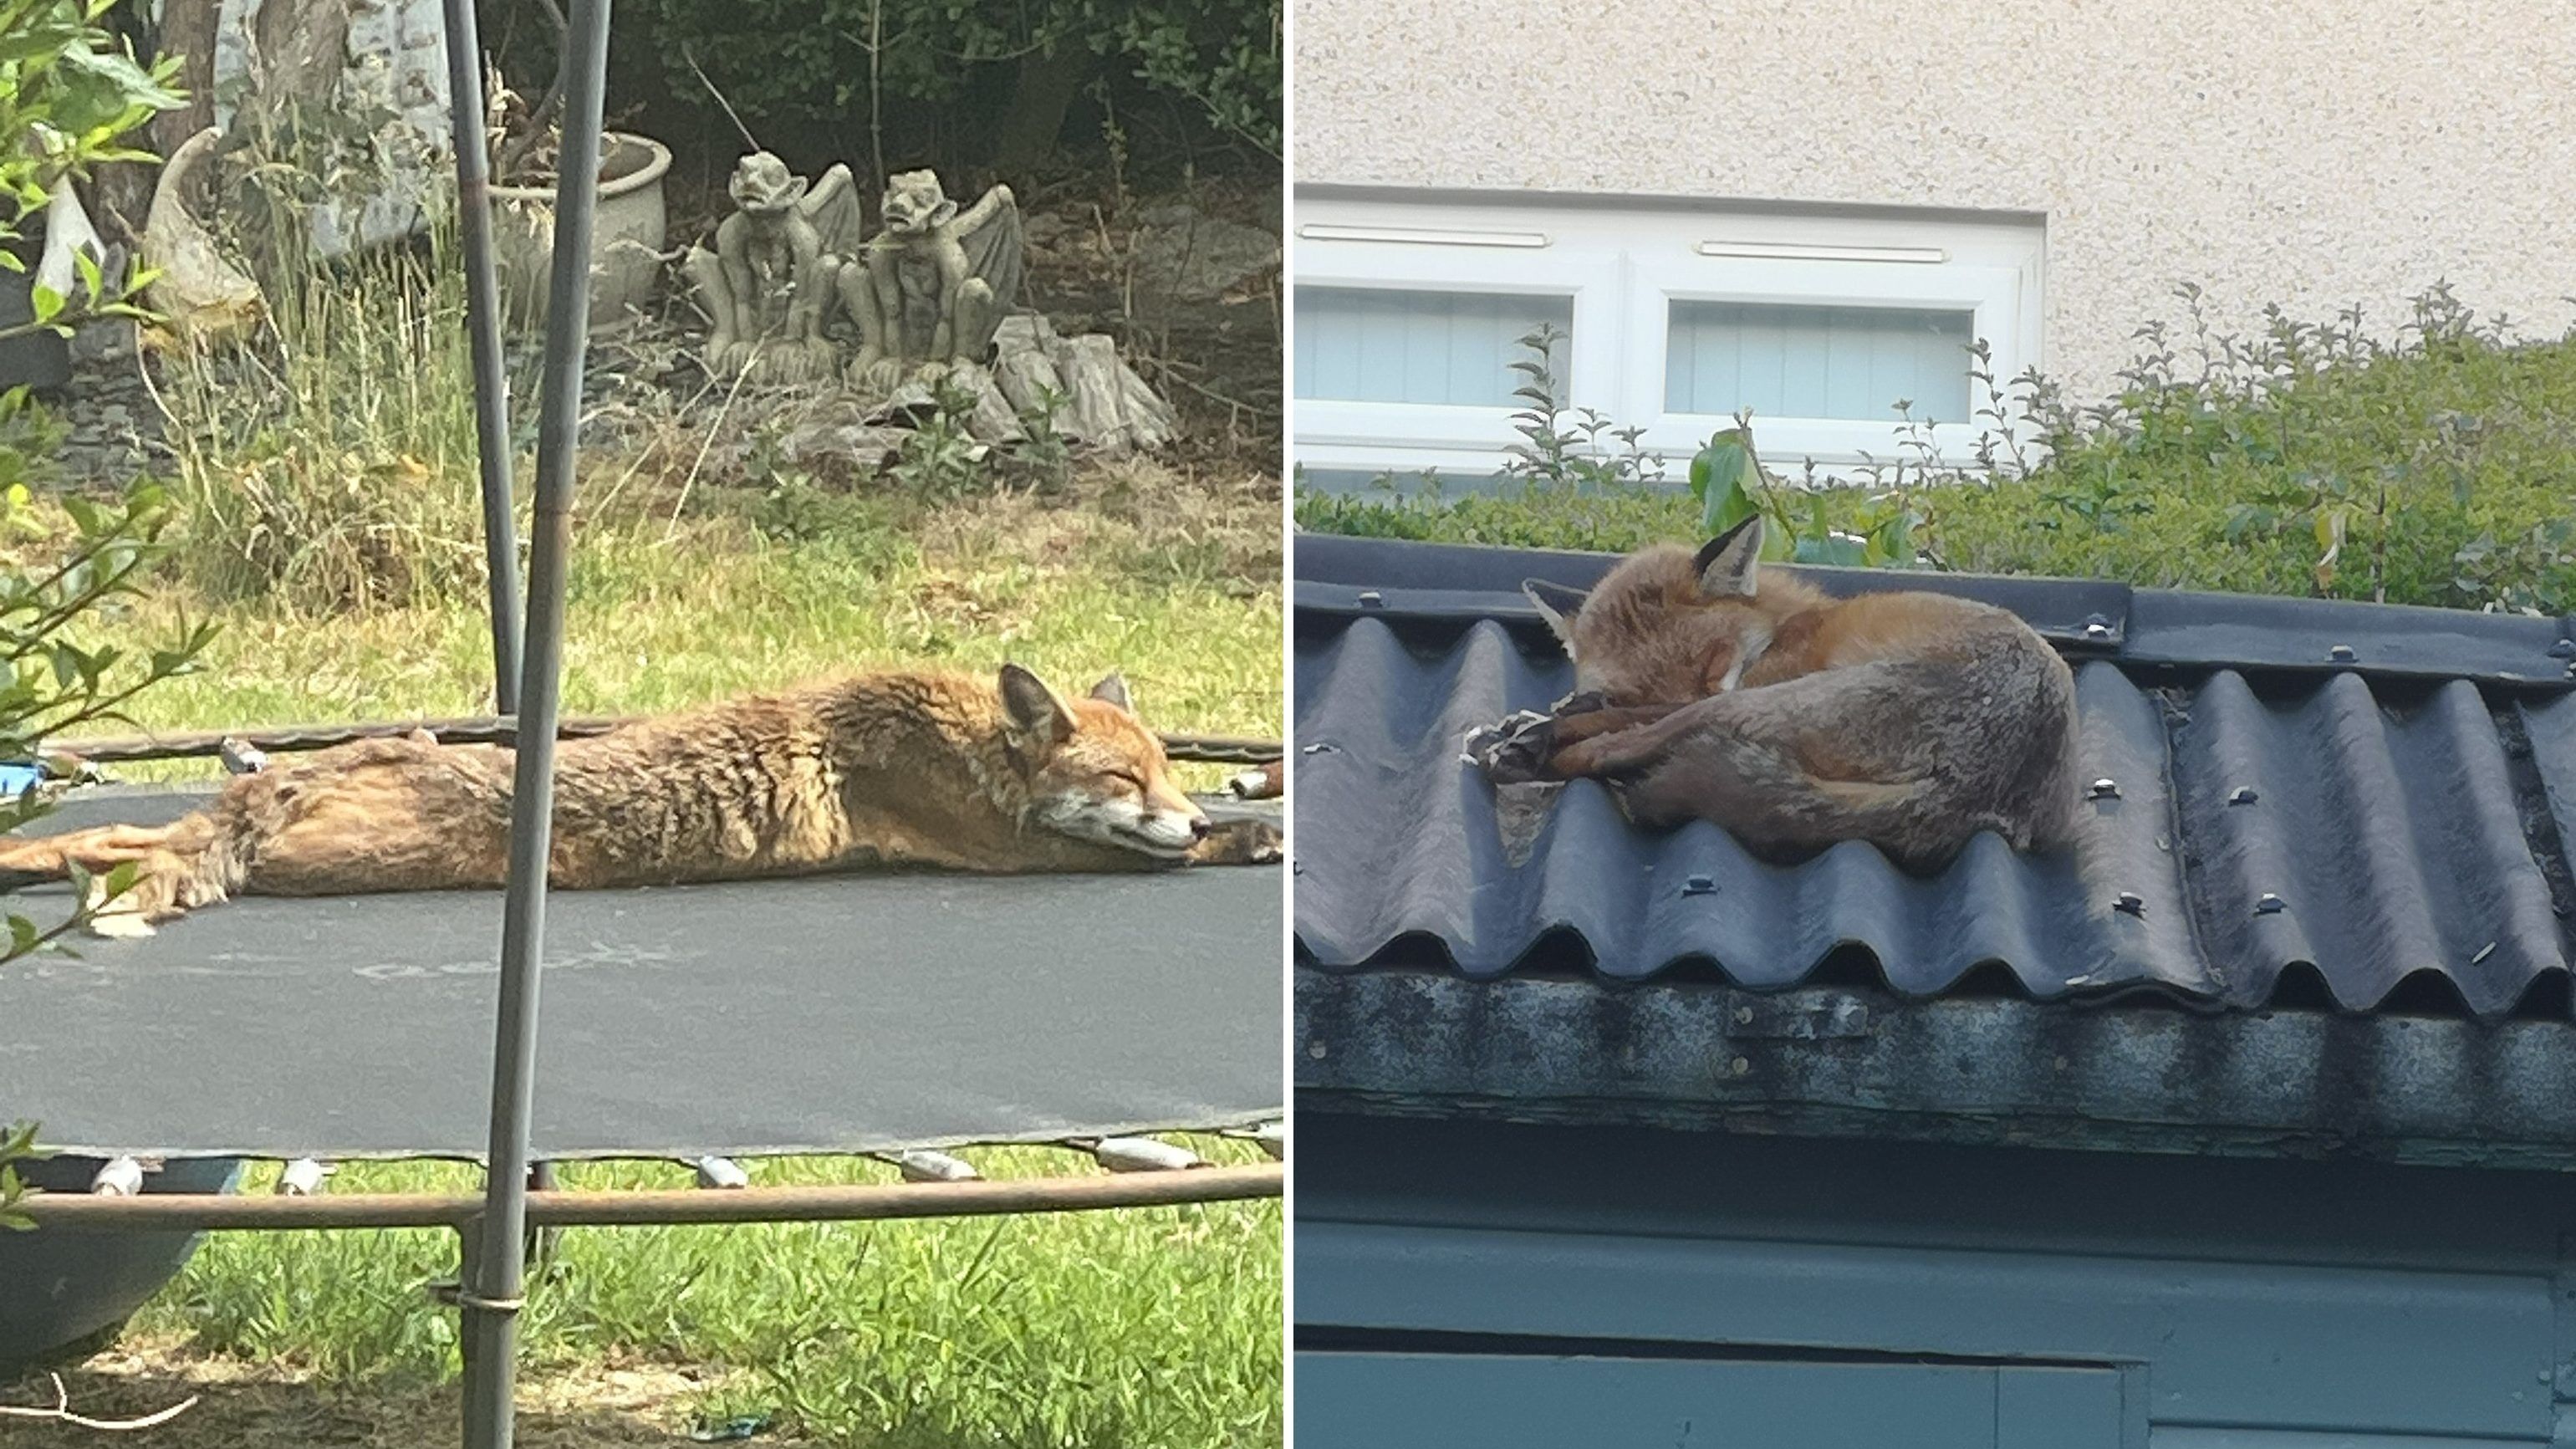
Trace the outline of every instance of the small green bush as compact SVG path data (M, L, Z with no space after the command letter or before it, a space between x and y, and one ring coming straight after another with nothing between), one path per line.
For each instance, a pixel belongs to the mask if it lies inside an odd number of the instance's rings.
M2080 409L2035 375L2012 383L2013 404L2043 448L1975 474L1890 463L1856 486L1768 491L1798 534L1866 536L1897 509L1910 511L1923 558L1937 566L1970 571L2119 579L2146 586L2286 594L2560 614L2576 611L2576 337L2519 342L2438 287L2418 297L2394 341L2371 341L2356 310L2319 325L2268 309L2262 333L2244 339L2212 333L2190 288L2183 329L2144 329L2145 348L2110 401ZM1685 492L1547 482L1453 498L1435 486L1401 493L1334 496L1299 489L1297 522L1313 532L1611 551L1696 535L1703 506ZM1915 426L1899 424L1898 455Z
M699 76L700 69L765 139L773 133L838 136L846 146L866 135L871 114L900 128L916 110L966 105L1005 116L1021 106L1043 111L1049 98L1020 92L1022 80L1052 67L1085 82L1123 75L1181 103L1209 133L1273 159L1282 151L1282 8L1278 0L1165 0L1105 4L1096 0L636 0L619 11L619 23L640 60L648 48L671 94L725 126Z

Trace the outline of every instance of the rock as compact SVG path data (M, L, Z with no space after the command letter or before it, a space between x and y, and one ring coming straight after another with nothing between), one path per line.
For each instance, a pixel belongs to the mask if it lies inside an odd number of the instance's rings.
M1209 216L1182 203L1149 208L1139 216L1143 225L1136 243L1137 277L1147 288L1183 302L1215 301L1230 289L1280 264L1281 240L1269 231Z
M778 440L778 449L794 464L807 465L828 460L848 462L858 471L872 471L901 446L909 430L904 428L844 422L813 422L794 427Z
M1061 338L1041 315L1022 313L1005 320L997 335L996 383L1012 408L1024 416L1055 406L1054 430L1069 441L1112 456L1161 448L1175 436L1176 418L1171 406L1119 358L1114 340L1103 333Z
M974 408L966 423L968 435L983 443L1020 442L1026 435L1013 405L998 388L993 374L980 366L960 365L950 370L949 381L975 394ZM883 403L869 413L866 419L870 424L921 427L936 416L938 401L932 385L918 378L907 380Z

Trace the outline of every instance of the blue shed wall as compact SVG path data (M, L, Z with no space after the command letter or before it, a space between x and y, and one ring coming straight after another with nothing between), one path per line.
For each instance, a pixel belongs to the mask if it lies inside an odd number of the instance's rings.
M1654 1383L1740 1384L1747 1404L1781 1373L1748 1365L1842 1366L1824 1400L1857 1415L1880 1391L1903 1397L1888 1366L1935 1366L1991 1376L1995 1429L1959 1442L2017 1444L2010 1403L2040 1393L2070 1406L2038 1442L2144 1449L2425 1449L2576 1442L2576 1182L2552 1174L1960 1147L1359 1117L1300 1101L1295 1256L1300 1441L1358 1445L1395 1404L1454 1393L1509 1428L1580 1387L1538 1394L1535 1366L1579 1355ZM1476 1365L1521 1364L1471 1392Z

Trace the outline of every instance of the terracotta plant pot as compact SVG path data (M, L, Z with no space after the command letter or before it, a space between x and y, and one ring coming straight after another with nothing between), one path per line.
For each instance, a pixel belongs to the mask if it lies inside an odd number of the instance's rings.
M615 131L605 135L592 248L589 331L596 337L623 329L637 320L658 276L667 225L663 181L671 163L670 151L655 140ZM543 327L551 262L555 189L495 185L489 188L496 264L505 310L511 326L533 330Z

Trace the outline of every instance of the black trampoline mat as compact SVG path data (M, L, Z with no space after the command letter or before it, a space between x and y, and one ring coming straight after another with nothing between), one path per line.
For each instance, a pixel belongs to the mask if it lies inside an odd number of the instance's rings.
M926 872L549 895L545 936L533 1150L549 1159L848 1152L1244 1125L1281 1115L1282 872L1262 867L1070 876L986 877ZM480 1158L486 1146L502 897L496 890L310 899L245 898L181 918L146 940L76 940L77 959L41 955L0 967L0 1120L37 1120L45 1145L69 1152L175 1156ZM192 800L182 791L117 791L78 801L40 827L170 818ZM62 890L20 892L7 906L48 922L70 903Z

